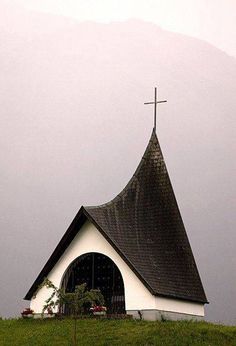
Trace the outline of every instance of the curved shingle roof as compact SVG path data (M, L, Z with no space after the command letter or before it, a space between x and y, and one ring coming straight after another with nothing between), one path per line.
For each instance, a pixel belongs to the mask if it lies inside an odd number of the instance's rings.
M135 173L123 191L109 203L93 207L82 207L64 236L27 294L25 298L30 299L41 281L47 275L76 234L83 223L87 219L94 223L99 230L118 252L151 292L152 294L206 303L207 301L179 210L171 184L156 133L153 131L145 153Z

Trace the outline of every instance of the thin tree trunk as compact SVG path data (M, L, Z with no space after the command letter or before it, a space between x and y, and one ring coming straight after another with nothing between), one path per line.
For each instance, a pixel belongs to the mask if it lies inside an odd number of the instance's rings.
M73 338L73 342L74 346L77 346L77 317L75 313L74 318L74 329Z

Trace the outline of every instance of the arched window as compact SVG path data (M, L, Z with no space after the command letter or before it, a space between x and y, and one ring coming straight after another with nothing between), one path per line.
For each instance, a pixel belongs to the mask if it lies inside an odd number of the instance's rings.
M65 289L66 292L74 292L76 286L86 282L88 289L100 289L104 297L108 313L125 313L124 282L120 271L114 262L108 257L100 253L87 253L82 255L72 262L66 271L63 278L61 287ZM66 309L64 309L64 313L66 313Z

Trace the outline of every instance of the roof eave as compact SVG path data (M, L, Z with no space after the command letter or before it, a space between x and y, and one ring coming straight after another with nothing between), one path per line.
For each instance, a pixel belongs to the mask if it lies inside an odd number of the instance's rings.
M39 274L27 293L23 299L26 300L31 300L38 287L54 266L60 258L76 235L79 230L75 226L79 222L81 223L80 228L83 224L87 220L83 219L83 215L84 207L82 206L79 210L72 222L58 244Z
M209 303L206 299L204 300L205 299L199 300L201 299L196 299L189 297L177 296L179 295L164 294L156 292L157 293L154 293L155 296L160 297L172 299L177 299L183 301L190 301L194 303L205 304L209 304Z
M97 223L94 219L85 208L86 207L82 206L64 235L48 260L36 279L23 299L26 300L31 300L37 290L38 286L42 283L44 279L52 269L65 251L76 235L79 232L80 228L87 218L97 228L104 237L117 252L130 268L138 277L150 292L151 294L155 295L154 291L151 287L139 273L135 267L127 258L122 252L117 245L108 236ZM74 226L79 222L84 214L85 218L79 228Z

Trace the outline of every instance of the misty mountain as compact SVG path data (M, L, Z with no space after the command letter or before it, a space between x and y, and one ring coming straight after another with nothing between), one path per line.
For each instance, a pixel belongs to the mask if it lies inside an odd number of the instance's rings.
M22 307L28 304L21 300L72 220L81 205L94 205L106 202L122 190L134 172L148 143L153 124L153 107L142 104L153 99L154 86L158 87L160 99L166 98L168 102L158 107L157 132L176 196L210 305L206 307L208 320L236 323L233 302L236 298L235 213L234 209L235 195L235 100L236 60L228 55L203 41L165 31L153 24L135 20L119 23L101 24L90 22L79 23L66 18L30 12L0 5L0 116L1 214L0 224L1 230L0 254L1 288L0 316L18 315Z

